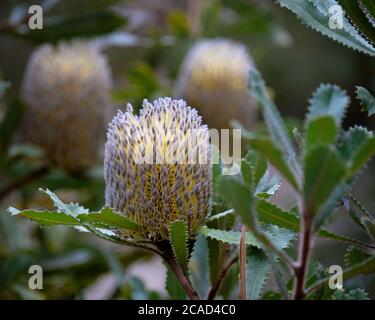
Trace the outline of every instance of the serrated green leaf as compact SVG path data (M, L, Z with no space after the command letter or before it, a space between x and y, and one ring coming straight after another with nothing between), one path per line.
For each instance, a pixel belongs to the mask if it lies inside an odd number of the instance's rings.
M238 231L231 231L214 229L203 226L198 229L198 233L202 234L204 237L213 239L226 243L230 244L239 245L241 236L241 233ZM246 243L247 245L254 246L259 248L261 247L258 241L248 232L246 236Z
M339 28L333 29L329 27L329 17L330 19L329 7L339 4L334 0L276 0L280 5L287 8L297 15L297 16L303 23L324 35L346 46L371 56L375 56L375 47L353 27L345 16L343 18L343 28Z
M363 224L357 214L354 208L352 203L350 203L347 211L349 215L352 219L361 229L365 230L365 228Z
M375 256L372 256L367 259L358 263L355 264L348 268L344 270L343 275L343 279L346 281L356 276L362 275L366 275L375 273ZM329 276L318 281L312 285L307 289L307 292L312 292L322 286L327 285L330 278Z
M346 168L345 164L337 154L327 146L321 145L308 152L304 160L304 195L305 209L310 210L309 214L316 215L320 207L322 207L334 192L344 181L346 174Z
M288 212L283 210L274 204L269 202L265 200L259 200L256 205L256 209L258 214L258 219L265 223L274 224L287 229L298 232L299 230L299 218L292 214Z
M375 2L374 4L373 0L361 0L362 8L366 15L370 23L375 27Z
M134 221L121 214L114 212L111 208L105 207L98 212L94 212L90 213L89 210L77 204L72 203L68 204L61 201L56 194L47 189L45 190L39 189L50 197L56 207L56 211L48 211L26 210L20 211L14 208L10 208L7 210L14 215L17 214L28 218L43 225L80 225L86 227L90 226L93 230L97 228L110 229L112 228L125 229L136 231L140 230L140 226Z
M334 119L338 127L340 127L347 108L349 104L350 100L347 94L342 89L335 85L323 84L317 89L310 100L309 106L309 110L307 116L307 120L310 121L320 116L332 116Z
M254 150L249 150L245 157L241 160L241 166L242 176L245 183L248 187L251 192L254 192L255 188L257 187L259 182L266 172L267 168L267 163L264 158L261 157L259 153Z
M352 157L350 162L349 169L350 176L349 178L353 176L372 158L375 153L375 136L373 135L369 138L359 146L356 152Z
M185 273L187 273L188 255L187 241L188 239L188 228L186 222L181 220L177 220L172 223L170 227L170 241L173 251L175 257L177 262L182 268Z
M103 207L99 212L95 212L84 214L80 214L77 216L81 223L88 223L93 226L100 228L112 228L125 229L137 231L140 230L140 226L136 222L121 214L117 213L112 209L108 207Z
M247 278L246 276L247 284L247 300L259 300L261 293L266 281L271 268L271 266L265 254L261 250L257 249L251 249L247 257L246 269L247 273Z
M371 257L367 259L352 266L344 271L343 276L344 279L348 279L358 275L364 275L371 274L375 273L375 256L371 256Z
M283 274L282 265L275 255L270 252L267 250L265 251L264 251L271 266L272 272L275 279L277 285L283 298L286 300L290 299L289 298L289 294L285 279Z
M119 237L113 232L109 230L104 229L96 228L88 224L84 224L84 228L88 229L87 230L100 238L116 243L120 244L124 244L135 245L129 241L122 239Z
M326 271L322 264L317 261L313 260L309 262L308 270L306 280L306 285L307 287L311 285L320 279L324 278L325 277L327 272Z
M280 146L285 152L285 157L295 170L299 170L299 166L296 157L294 147L288 135L288 132L284 123L275 105L269 97L266 88L265 83L260 74L255 68L252 68L250 72L250 81L249 79L250 94L257 100L261 107L262 112L269 131L272 138L275 144Z
M282 150L278 147L270 140L266 138L254 137L248 137L250 144L272 164L276 167L276 168L288 181L296 190L299 190L298 182L292 170L284 156Z
M203 226L204 227L199 228L197 232L208 238L214 239L226 243L235 245L239 245L241 236L241 232L237 231L231 231L214 229ZM287 229L279 228L276 226L268 226L264 231L270 239L270 240L274 242L277 248L282 249L286 248L294 238L295 234ZM260 249L261 245L257 239L249 232L247 232L246 237L246 245L252 246L256 247Z
M362 32L365 37L373 42L374 44L375 40L375 28L366 17L366 13L362 10L363 6L360 2L356 1L348 0L338 0L339 4L343 7L348 17L360 32Z
M345 254L345 264L347 268L354 266L354 265L359 263L370 258L370 255L366 253L361 250L356 246L349 246Z
M310 150L315 147L322 144L328 145L332 145L335 141L338 133L338 129L335 122L334 118L331 116L320 116L308 121L305 136L304 142L305 150L306 151Z
M318 232L318 235L323 238L339 241L362 247L373 249L375 249L375 245L373 245L345 236L334 233L323 229Z
M194 288L198 293L199 297L207 297L208 292L211 286L210 278L209 255L209 251L207 241L202 235L198 235L194 245L194 248L188 265L189 269L189 274L191 282Z
M261 198L267 199L273 196L275 196L280 189L281 185L281 179L279 175L275 173L271 175L269 170L268 169L264 175L263 175L256 188L255 193L256 197Z
M8 210L12 215L17 215L25 217L39 224L44 226L67 225L73 226L80 225L79 220L73 217L60 212L44 210L43 211L33 210L23 210L21 211L13 207L9 207Z
M73 217L77 217L80 214L86 214L90 211L87 209L83 207L78 204L74 204L74 203L67 204L61 201L57 195L51 191L47 189L45 190L40 188L39 190L47 194L53 202L58 212L61 212L65 214Z
M372 132L368 131L365 127L356 126L352 127L343 135L341 143L338 149L340 155L344 160L349 161L353 158L353 156L357 153L360 146L367 141L372 137Z

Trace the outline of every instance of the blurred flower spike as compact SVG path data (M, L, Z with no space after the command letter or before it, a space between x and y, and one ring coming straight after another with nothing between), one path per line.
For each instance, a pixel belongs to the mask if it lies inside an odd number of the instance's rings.
M106 115L110 112L110 92L112 85L110 68L104 55L88 42L82 41L76 41L69 43L61 43L56 46L48 45L41 46L34 51L28 63L25 73L22 86L22 97L27 107L24 129L24 133L28 141L40 146L44 149L51 163L67 171L77 172L90 168L98 159L98 154L102 134L104 135Z
M249 72L253 64L245 46L240 43L231 40L218 38L218 39L202 40L196 43L189 51L182 65L175 89L176 96L183 98L190 104L195 106L199 111L203 118L210 128L223 129L227 129L231 127L231 120L239 120L245 128L249 128L254 120L253 116L251 100L247 88L249 81Z

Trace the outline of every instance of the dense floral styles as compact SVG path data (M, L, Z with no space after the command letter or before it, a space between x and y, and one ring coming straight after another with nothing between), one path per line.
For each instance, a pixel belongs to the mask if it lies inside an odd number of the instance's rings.
M196 110L186 105L185 101L162 98L150 104L146 99L138 117L133 113L132 108L129 104L125 113L119 111L109 126L105 151L105 158L106 204L116 210L137 221L142 227L142 236L155 241L167 239L171 222L179 219L187 221L190 237L199 225L203 224L210 209L211 195L211 154L208 127L204 125Z
M44 148L51 162L64 169L72 172L84 170L91 166L97 159L101 141L101 137L105 129L105 119L110 109L110 91L112 84L110 70L106 58L94 47L89 42L78 41L70 43L62 43L56 46L44 45L36 49L29 60L24 76L22 88L22 96L27 108L25 131L28 140Z
M213 39L211 40L201 40L194 45L187 55L181 69L176 85L176 95L184 99L190 104L196 107L210 128L223 129L230 128L230 121L236 119L240 121L248 129L252 122L253 114L251 106L251 100L247 92L248 81L249 77L249 71L252 66L252 61L244 45L230 40L222 39Z

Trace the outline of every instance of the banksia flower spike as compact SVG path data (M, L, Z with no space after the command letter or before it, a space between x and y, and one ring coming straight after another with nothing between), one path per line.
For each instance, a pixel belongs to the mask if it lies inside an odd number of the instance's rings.
M95 163L98 157L101 137L105 128L105 118L110 109L110 101L111 77L110 70L105 57L94 47L89 42L62 43L55 47L50 45L44 45L38 48L32 55L28 63L23 80L22 91L22 96L27 108L27 112L24 133L29 141L42 147L50 161L62 169L73 172L85 170Z
M210 209L211 195L211 164L209 134L207 126L203 125L201 119L196 110L186 105L185 101L162 98L152 104L145 100L139 116L133 114L132 106L128 105L126 113L119 111L109 126L105 151L105 157L106 205L136 221L141 227L142 237L155 242L169 239L169 227L175 220L184 220L187 224L190 238L192 238L196 229L203 224Z
M190 104L195 106L199 111L203 118L210 128L223 129L231 128L230 124L231 120L237 119L247 128L251 125L253 118L253 114L251 104L251 100L247 92L247 88L249 80L249 71L252 65L250 57L244 45L230 40L222 39L213 39L211 40L202 40L198 42L191 48L186 57L181 68L176 84L175 90L176 96L183 98Z

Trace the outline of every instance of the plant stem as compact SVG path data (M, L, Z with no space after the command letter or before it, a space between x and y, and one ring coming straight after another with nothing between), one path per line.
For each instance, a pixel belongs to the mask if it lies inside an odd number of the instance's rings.
M245 225L243 225L241 231L240 250L239 258L240 262L240 269L239 284L240 290L239 299L242 300L246 300L247 295L246 288L247 283L246 274L246 235L247 229Z
M213 285L208 295L207 300L213 300L216 296L220 289L222 284L224 281L231 268L236 262L238 260L238 256L237 255L231 259L222 270L217 278L217 279Z
M169 266L174 273L188 296L192 300L201 300L198 294L193 287L188 277L183 270L176 260L173 253L172 249L170 246L169 242L159 242L156 246L160 255L165 261Z
M42 177L43 176L48 173L49 169L47 166L43 166L33 171L17 180L13 181L13 182L6 186L1 190L0 191L0 201L10 193L22 187L38 178Z
M311 246L312 224L311 214L304 212L303 217L302 224L301 229L302 227L301 237L299 245L299 258L298 262L294 268L296 280L295 279L294 298L296 300L300 300L304 299L306 293L304 288L305 284L306 275Z

